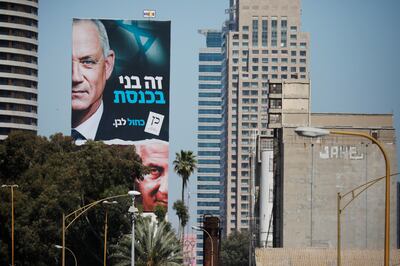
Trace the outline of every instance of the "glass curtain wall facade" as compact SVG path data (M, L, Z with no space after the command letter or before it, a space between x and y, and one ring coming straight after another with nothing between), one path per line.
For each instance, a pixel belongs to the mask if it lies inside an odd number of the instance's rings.
M221 180L221 128L222 124L221 111L222 106L221 97L221 72L223 61L223 56L221 53L221 31L215 30L200 30L199 33L203 34L206 38L206 47L200 49L199 56L199 76L198 99L198 133L197 140L198 154L197 199L197 213L196 217L198 226L202 226L204 215L220 216L221 192L220 184ZM197 236L196 260L198 265L203 265L203 232L196 232Z
M38 40L38 1L32 0L29 1L25 0L10 1L0 1L0 140L5 139L11 131L21 130L37 132L37 99L38 67L37 62Z

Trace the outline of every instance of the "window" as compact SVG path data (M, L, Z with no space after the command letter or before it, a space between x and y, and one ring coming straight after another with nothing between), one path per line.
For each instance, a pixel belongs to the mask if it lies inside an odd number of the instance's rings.
M305 71L306 73L306 67L301 67L300 66L299 71L304 73Z
M277 34L278 36L277 29L277 17L271 17L271 46L273 47L277 47Z
M300 56L306 56L306 52L307 51L304 50L300 51Z
M258 19L257 17L253 17L252 24L252 43L253 47L259 46L258 45Z
M296 72L296 67L291 67L290 70L290 72Z
M291 51L291 56L296 56L297 55L296 51Z
M268 22L266 18L262 18L262 46L265 47L267 46L268 40Z

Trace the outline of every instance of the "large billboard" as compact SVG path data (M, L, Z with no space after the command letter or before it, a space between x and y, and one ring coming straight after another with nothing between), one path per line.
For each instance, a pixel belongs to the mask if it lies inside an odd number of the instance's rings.
M144 211L152 211L156 205L167 205L168 148L169 134L169 85L170 63L170 21L107 20L87 19L74 19L72 29L72 76L71 107L72 111L71 128L71 135L79 145L87 140L95 140L104 141L109 144L129 145L134 144L145 165L151 167L151 172L136 184L142 195Z

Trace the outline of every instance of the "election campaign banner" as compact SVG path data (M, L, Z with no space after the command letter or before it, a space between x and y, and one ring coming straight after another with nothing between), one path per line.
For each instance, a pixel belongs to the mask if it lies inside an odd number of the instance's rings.
M169 122L170 36L170 21L87 19L73 19L72 34L72 74L71 107L72 112L71 125L71 136L79 143L83 143L87 140L95 140L104 141L108 144L135 145L138 153L142 158L143 164L152 167L149 175L151 180L159 190L167 190L162 197L153 191L151 195L153 202L146 205L146 194L142 191L143 206L145 211L152 211L157 204L166 206L167 196ZM150 187L139 183L147 181L145 177L137 182L137 187Z

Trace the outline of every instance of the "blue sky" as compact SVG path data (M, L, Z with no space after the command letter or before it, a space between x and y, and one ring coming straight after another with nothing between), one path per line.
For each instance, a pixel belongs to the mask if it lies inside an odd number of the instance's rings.
M71 26L73 17L88 18L132 19L143 19L142 14L144 9L156 9L158 20L171 20L171 79L170 162L180 149L196 151L198 54L199 48L204 46L204 37L197 32L198 29L212 28L219 29L226 17L225 10L228 6L228 0L89 0L71 0L67 1L39 0L39 135L49 136L57 132L69 135L70 125L71 47ZM400 61L400 17L397 13L400 9L400 0L356 0L338 1L326 0L302 0L302 30L311 34L311 50L312 112L393 113L399 139L400 125L400 88L397 75ZM180 181L174 173L170 172L169 199L170 209L172 204L180 195L180 186L172 186ZM191 181L190 190L195 193L195 184ZM172 222L176 224L176 219L171 214ZM193 174L192 181L196 180Z

